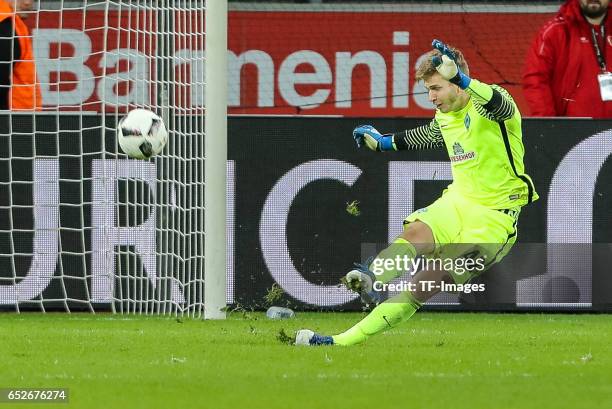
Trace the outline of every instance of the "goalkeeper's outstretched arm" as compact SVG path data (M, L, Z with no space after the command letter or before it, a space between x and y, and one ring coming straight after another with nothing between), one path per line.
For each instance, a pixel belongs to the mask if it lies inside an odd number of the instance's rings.
M391 151L411 149L425 149L439 147L444 145L444 143L439 125L434 118L429 124L409 130L388 134L380 134L372 125L361 125L354 129L353 133L353 137L358 147L365 146L374 151Z
M434 119L427 125L426 125L396 133L392 134L395 150L422 149L430 149L444 146L444 142L438 122Z

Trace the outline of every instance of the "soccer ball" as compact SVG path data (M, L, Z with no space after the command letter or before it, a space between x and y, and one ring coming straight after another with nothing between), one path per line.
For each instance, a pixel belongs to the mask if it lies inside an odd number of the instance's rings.
M144 109L134 109L119 121L117 128L118 142L121 148L128 156L138 159L147 159L160 153L166 144L168 139L168 133L162 119L158 115L151 111Z

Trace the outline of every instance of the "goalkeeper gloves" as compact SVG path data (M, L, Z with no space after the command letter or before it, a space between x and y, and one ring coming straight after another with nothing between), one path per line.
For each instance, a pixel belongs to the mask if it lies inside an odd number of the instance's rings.
M438 40L434 39L432 43L432 47L440 51L443 55L439 56L434 56L432 60L433 64L440 75L445 79L458 86L462 89L465 89L469 86L471 79L460 70L456 62L456 57L453 51L444 43Z
M359 149L364 145L374 151L385 151L396 150L393 141L393 134L389 134L381 135L372 125L361 125L353 130L353 137Z

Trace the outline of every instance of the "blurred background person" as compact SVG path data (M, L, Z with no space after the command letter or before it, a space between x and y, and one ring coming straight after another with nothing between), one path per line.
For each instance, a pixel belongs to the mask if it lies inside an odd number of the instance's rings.
M40 86L36 78L36 70L32 46L32 39L29 31L23 20L28 17L28 11L32 10L32 0L0 0L0 109L7 110L39 110L42 105Z
M606 118L612 118L612 76L609 72L612 68L612 22L608 17L610 0L567 0L560 8L556 16L542 27L528 52L522 82L524 94L530 109L532 116L560 116Z

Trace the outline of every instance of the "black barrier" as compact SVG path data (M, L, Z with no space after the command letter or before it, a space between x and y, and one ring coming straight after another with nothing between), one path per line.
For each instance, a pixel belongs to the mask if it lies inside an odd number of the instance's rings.
M366 120L335 118L278 118L238 117L229 119L228 191L230 195L229 302L246 307L262 307L269 288L278 282L286 293L280 302L301 309L361 309L360 303L350 294L337 286L339 278L357 261L361 261L401 231L401 222L411 211L432 203L449 182L450 165L444 150L379 153L356 149L350 133L357 124L371 123L382 131L396 131L424 124L427 120L406 119ZM165 208L172 195L167 195L163 161L128 161L115 154L113 118L107 118L104 137L99 116L48 115L40 114L33 123L31 115L1 116L0 126L0 303L10 310L16 308L15 286L36 275L31 287L18 293L21 308L102 308L129 309L132 303L164 302L181 303L174 286L150 285L148 268L172 270L181 254L163 255L168 237L159 234L159 226L171 226L157 211L151 237L117 248L110 262L131 266L126 276L111 279L112 299L99 285L109 267L96 258L96 233L108 199L99 183L101 161L116 162L114 169L122 169L134 178L117 176L113 183L129 183L134 196L114 198L120 205L134 210L118 211L117 223L128 228L148 222L153 208ZM437 296L426 308L452 310L551 310L612 311L611 249L612 237L612 170L608 157L612 152L612 121L528 119L524 121L525 164L541 199L524 208L520 216L518 242L506 258L474 281L485 285L486 291ZM157 279L181 280L181 276L170 271L156 271ZM146 249L157 253L157 264L147 264ZM202 293L181 286L185 299ZM32 207L35 195L40 206Z
M230 123L230 159L235 161L236 194L235 241L236 299L246 304L261 299L275 280L304 305L352 309L360 308L358 301L341 304L348 297L332 288L352 264L370 254L365 243L385 243L401 231L401 220L413 210L426 206L437 198L448 183L449 163L444 150L380 153L356 149L350 133L357 124L370 123L382 131L397 131L423 124L429 120L368 120L303 118L233 118ZM607 159L612 150L611 121L530 119L524 122L525 165L540 195L540 200L524 208L520 217L518 243L504 261L478 279L487 284L487 291L480 294L442 296L429 308L458 309L575 309L610 310L612 303L612 280L608 270L608 243L612 242L612 219L608 214L612 204L612 170ZM358 201L360 213L357 217L347 210L347 204ZM591 261L589 243L599 243Z

